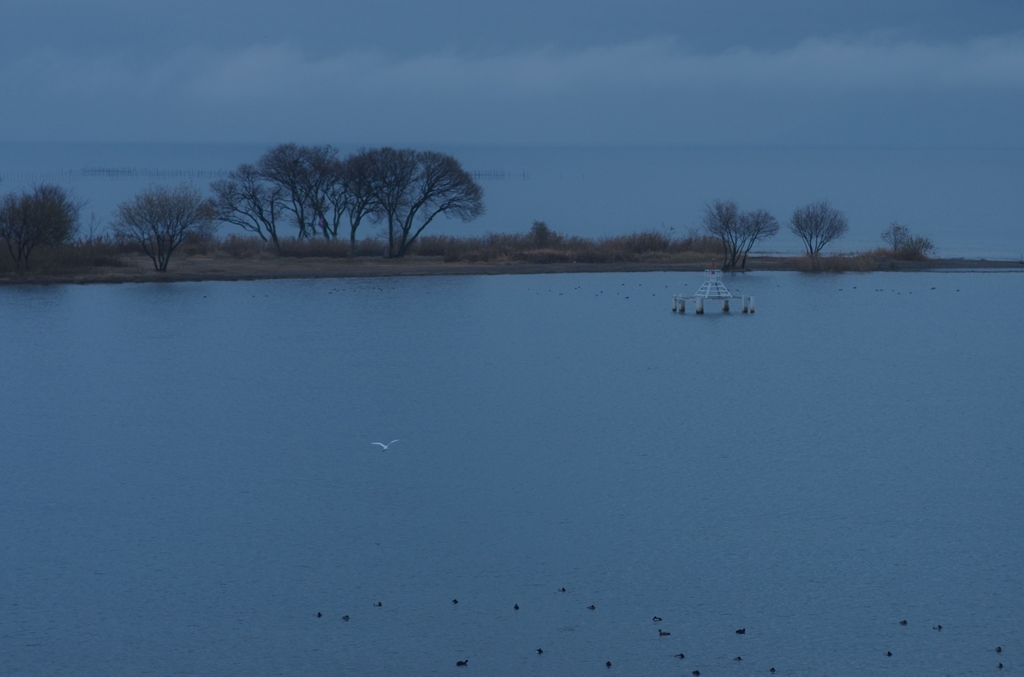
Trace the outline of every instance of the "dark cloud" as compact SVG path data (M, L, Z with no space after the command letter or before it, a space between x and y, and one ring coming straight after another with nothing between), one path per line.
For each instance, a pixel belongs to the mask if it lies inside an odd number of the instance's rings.
M313 140L520 143L1024 143L1018 120L1024 98L1024 41L1019 34L1024 8L1019 2L864 2L842 7L804 0L705 2L593 2L476 3L461 1L349 3L303 1L262 5L223 0L146 4L116 0L87 3L7 1L0 36L0 117L6 122L0 134L5 139L223 141Z
M256 45L288 44L314 57L351 50L379 49L399 56L441 50L459 50L474 53L503 52L547 46L572 49L595 45L629 43L657 37L671 37L695 50L715 52L731 47L784 48L807 38L857 37L877 32L889 32L920 41L962 41L1024 28L1024 5L1017 0L865 0L843 3L814 0L634 0L593 0L583 4L566 0L522 0L512 3L489 3L476 0L367 0L344 2L333 0L293 0L289 2L251 2L244 0L179 0L148 4L133 0L7 0L3 3L4 21L0 26L0 50L8 55L44 46L70 49L74 53L102 53L123 50L146 55L198 46L214 49L234 49Z

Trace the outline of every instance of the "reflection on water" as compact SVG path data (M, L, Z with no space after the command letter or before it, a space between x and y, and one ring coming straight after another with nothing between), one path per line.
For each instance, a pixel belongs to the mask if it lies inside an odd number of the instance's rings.
M757 295L757 315L673 315L670 295L698 287L702 275L674 273L245 282L0 288L2 385L0 429L0 654L12 674L447 674L468 658L467 674L557 675L606 673L655 675L760 674L981 674L1020 664L1024 510L1020 406L1024 365L1016 340L1024 326L1021 274L744 275L726 278L733 292ZM398 439L386 452L370 443Z

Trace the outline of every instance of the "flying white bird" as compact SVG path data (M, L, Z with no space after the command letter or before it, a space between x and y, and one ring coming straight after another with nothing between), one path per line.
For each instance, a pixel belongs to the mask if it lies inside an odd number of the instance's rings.
M396 439L386 444L379 442L370 443L373 445L381 446L382 450L387 450L392 444L400 440Z

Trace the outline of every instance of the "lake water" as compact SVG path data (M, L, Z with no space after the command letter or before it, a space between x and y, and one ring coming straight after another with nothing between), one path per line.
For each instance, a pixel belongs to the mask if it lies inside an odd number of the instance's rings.
M0 287L0 660L7 675L650 675L813 675L980 675L1024 668L1023 394L1024 275L1017 273L819 275L760 273L725 277L733 292L756 295L757 314L673 314L670 295L697 290L701 274L651 273ZM386 452L370 444L399 438Z
M803 250L786 225L795 208L826 198L849 217L850 231L835 247L841 252L882 246L880 234L895 220L932 239L943 257L1024 258L1024 149L944 148L639 147L516 147L456 146L438 149L454 154L469 171L477 172L485 193L486 215L470 224L444 220L433 223L428 232L473 235L489 232L526 232L535 219L567 234L599 237L653 229L683 234L700 227L703 205L717 199L735 199L743 209L765 208L773 213L784 227L777 237L763 244L766 251L795 253ZM119 204L154 182L173 184L190 179L205 190L212 175L222 175L244 162L253 162L269 147L265 144L118 144L0 143L0 192L22 189L40 181L61 182L89 201L84 217L94 214L102 227ZM133 169L137 174L109 177L94 170ZM355 146L338 144L344 154L356 150ZM368 225L364 237L376 231Z

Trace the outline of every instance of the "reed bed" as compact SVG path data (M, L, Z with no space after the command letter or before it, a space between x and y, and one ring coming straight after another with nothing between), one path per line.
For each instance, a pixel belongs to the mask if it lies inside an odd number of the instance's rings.
M893 269L897 267L892 251L882 248L863 252L841 253L814 257L804 256L793 259L797 271L814 273L823 272L835 273L844 272L869 272Z
M594 239L575 236L569 237L552 232L539 235L535 233L519 234L491 233L478 237L429 236L421 238L412 248L412 253L424 256L440 256L447 262L607 263L644 261L655 262L686 262L722 255L721 243L715 238L694 235L684 238L673 238L656 230L620 236Z
M77 240L67 244L55 247L40 245L33 249L28 261L15 262L6 246L0 243L0 276L10 276L27 271L45 274L63 274L98 268L118 268L134 265L131 258L136 252L131 246L119 242L108 236L98 236Z
M694 264L724 259L720 239L691 231L685 238L658 231L644 231L612 237L590 238L562 235L538 221L528 233L490 233L473 237L430 235L421 237L409 248L408 257L455 263L507 263L556 264L579 263L592 264L641 263ZM58 247L36 247L28 262L15 262L5 247L0 247L0 276L10 278L25 274L61 276L92 269L136 266L143 253L138 245L102 235L82 238ZM282 238L280 242L280 254L274 244L258 237L231 234L220 238L213 232L192 233L175 253L174 258L213 258L246 260L304 258L346 259L351 255L349 241L343 240ZM879 249L864 252L776 259L770 267L817 273L831 272L890 270L898 265L892 249ZM382 258L386 251L386 241L378 236L356 241L355 258Z

